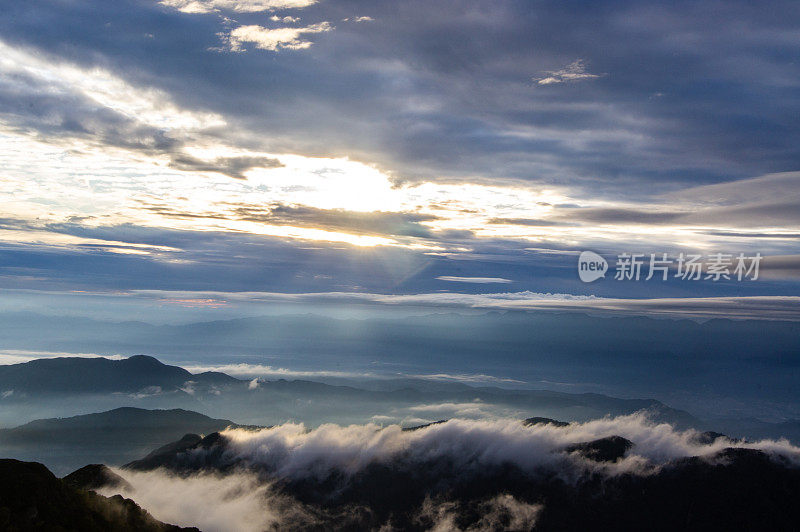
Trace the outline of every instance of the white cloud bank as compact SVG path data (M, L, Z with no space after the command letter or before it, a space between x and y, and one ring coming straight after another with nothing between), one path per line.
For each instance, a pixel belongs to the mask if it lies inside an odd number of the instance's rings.
M327 21L303 27L295 27L269 28L257 25L251 25L241 26L231 30L227 37L228 44L231 51L243 51L245 43L251 43L258 49L273 51L278 51L283 49L296 50L309 48L313 43L303 37L308 34L322 33L332 30L333 26Z
M256 474L240 473L223 476L208 474L183 478L159 472L143 473L119 471L133 488L121 490L123 496L132 498L159 520L181 526L196 526L206 532L238 530L243 532L268 530L279 521L280 501L271 495L271 484L258 481ZM100 493L111 495L121 491L115 488L105 488Z
M258 304L285 302L311 302L334 301L401 306L425 306L504 310L541 310L574 311L598 314L638 315L702 320L716 318L800 321L800 296L766 296L630 299L596 297L591 295L540 293L530 291L472 294L451 292L398 295L346 292L329 292L292 294L269 292L213 292L140 290L129 292L133 295L164 300L168 298L205 298L233 303Z
M310 431L302 424L289 423L257 431L235 429L222 432L228 444L220 465L240 465L226 475L202 474L178 478L162 470L148 472L118 471L133 488L108 488L101 490L106 496L118 492L133 499L160 520L186 526L197 526L206 531L238 530L249 531L262 530L288 523L298 528L301 523L321 525L319 512L273 489L273 482L283 480L326 480L331 473L343 473L343 482L371 465L399 459L406 463L445 459L452 461L454 470L464 474L510 463L531 474L554 468L564 480L576 479L587 472L615 475L625 473L646 475L659 471L666 463L679 458L695 456L708 458L727 447L757 449L795 465L800 465L800 449L785 441L733 442L720 437L710 444L700 443L695 430L679 431L666 424L654 424L642 413L556 427L552 425L526 426L517 419L483 420L477 421L458 419L412 431L404 431L397 425L382 428L375 424L343 426L328 424ZM574 453L559 452L571 444L612 436L621 436L633 442L633 447L624 458L614 463L596 463ZM502 510L520 525L531 525L542 507L502 495L485 502L482 520L487 526ZM418 512L448 530L454 530L455 504L427 499Z
M513 281L505 278L487 277L470 277L448 276L440 276L435 278L438 280L452 282L470 283L479 284L490 284L497 283L501 284L512 283Z
M728 447L760 449L770 454L781 456L800 466L800 449L787 441L731 442L720 438L710 445L697 442L698 432L694 430L679 431L670 425L653 423L645 414L641 413L571 424L563 428L550 425L525 426L518 419L474 420L456 419L414 431L402 431L398 424L383 428L374 424L342 426L328 423L310 431L303 424L289 423L257 431L235 429L222 432L229 441L228 460L240 459L251 466L269 471L279 478L324 478L333 470L353 475L374 462L385 462L402 456L420 461L448 457L464 467L498 466L510 462L531 473L541 466L563 466L565 461L577 468L600 469L611 475L629 472L646 473L675 459L693 456L709 456ZM599 465L574 455L565 455L553 452L577 442L589 441L616 435L633 441L634 447L625 458L615 463Z
M544 71L545 76L531 78L539 85L548 85L587 80L601 77L605 74L592 74L586 71L586 65L583 59L578 59L559 70L551 71Z
M78 353L25 350L12 350L0 350L0 365L7 365L24 363L39 359L52 358L72 357L85 358L103 358L111 360L122 360L129 357L118 355L106 355L90 353Z
M241 13L250 13L279 10L279 9L302 8L315 4L317 0L161 0L159 4L175 9L184 13L208 13L225 10Z

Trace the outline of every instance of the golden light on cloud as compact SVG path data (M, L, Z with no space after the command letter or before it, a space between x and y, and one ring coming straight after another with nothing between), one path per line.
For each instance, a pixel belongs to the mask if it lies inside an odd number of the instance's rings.
M575 245L585 242L662 242L702 249L726 237L710 233L709 228L736 230L730 223L645 223L634 220L572 219L568 214L596 210L653 209L651 215L675 207L668 196L660 204L634 205L587 197L568 187L545 187L520 181L501 183L424 181L395 185L388 173L375 166L344 157L319 157L245 149L208 132L227 123L220 114L182 108L165 92L132 84L106 69L88 69L0 42L0 74L27 79L41 90L72 95L118 116L133 132L145 127L168 140L166 148L159 148L156 140L139 147L120 142L101 143L78 135L56 135L51 138L35 135L0 116L0 207L5 217L29 221L34 228L54 223L76 223L92 227L124 224L182 230L230 232L361 246L399 246L430 251L453 251L470 249L463 238L530 240ZM54 245L75 245L41 229L25 235L5 232L3 239L39 238L60 240ZM120 253L159 253L163 250L105 242L109 251ZM726 187L737 192L763 189L762 179ZM700 198L719 192L718 185L698 189ZM688 214L693 207L681 196L681 204ZM795 179L781 175L769 179Z

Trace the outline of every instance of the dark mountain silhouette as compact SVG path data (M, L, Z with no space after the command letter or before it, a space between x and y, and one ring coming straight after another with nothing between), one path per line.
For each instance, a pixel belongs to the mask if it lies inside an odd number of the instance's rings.
M605 317L553 312L498 312L472 316L443 313L403 318L338 319L316 315L269 316L176 325L155 325L139 322L115 322L73 317L56 317L24 312L7 312L0 318L0 339L6 349L136 354L156 354L172 360L221 361L230 355L268 358L277 364L313 370L371 371L400 361L414 373L486 373L534 382L585 384L610 395L659 398L681 409L703 408L702 416L724 416L730 410L725 399L735 399L746 411L735 411L731 416L763 416L760 402L782 405L773 417L797 417L795 406L800 400L800 389L795 385L800 375L800 323L759 320L735 320L715 319L703 322L632 317ZM739 433L724 426L718 430L734 435ZM541 414L566 419L562 414ZM0 386L0 393L10 390Z
M141 459L133 461L122 466L125 469L145 471L161 468L183 472L211 469L217 468L220 464L219 458L227 446L227 441L220 433L214 432L205 437L195 434L186 434L179 440L160 447ZM200 453L192 452L198 450L207 451Z
M453 523L464 530L483 522L490 511L496 525L509 527L513 517L513 507L499 508L491 503L500 493L524 504L543 505L536 522L536 530L695 530L705 532L719 530L796 530L800 509L795 500L800 490L800 468L755 449L727 448L709 456L678 459L643 474L602 475L589 470L579 473L549 469L525 471L511 463L477 468L459 466L447 458L413 460L404 455L387 462L374 462L353 475L331 469L328 475L272 479L268 470L260 473L283 493L309 508L326 529L375 529L386 523L403 530L428 530L436 525L437 513L420 514L425 504L439 505L453 514ZM141 471L165 468L183 476L201 471L230 472L255 465L231 461L224 435L212 434L202 440L196 434L124 467ZM600 464L618 461L631 447L631 442L618 436L577 443L559 452L577 452ZM285 529L304 529L303 523L287 523Z
M719 430L729 434L735 435L752 439L766 438L771 439L786 438L796 444L800 444L800 420L796 419L779 422L766 422L761 420L750 418L726 418L714 420L714 427Z
M796 442L800 441L800 425L796 422L770 423L748 420L703 421L684 411L673 408L655 399L623 399L595 393L570 393L545 390L468 386L458 383L431 383L410 379L391 381L384 389L374 383L367 389L351 385L335 385L305 380L289 380L261 381L255 389L248 386L249 382L218 372L192 374L182 368L162 363L149 356L136 356L123 360L72 358L43 359L21 364L0 366L0 391L14 391L1 399L0 419L30 419L64 413L68 415L76 403L90 407L134 406L163 409L202 410L224 418L246 417L246 422L264 425L280 423L288 419L300 419L312 425L325 422L360 423L370 417L393 409L423 404L450 403L479 401L484 404L538 413L543 420L555 417L572 421L585 421L608 415L614 416L646 411L653 421L669 423L679 428L692 428L724 432L738 438L754 439L787 437ZM158 442L149 439L148 446L176 438L185 433L219 430L178 424L168 436ZM0 446L9 438L15 438L13 433L0 432ZM32 455L24 455L24 459L39 459Z
M568 452L576 452L588 459L600 462L613 462L618 460L624 456L628 450L632 448L633 444L631 441L619 436L611 436L587 442L576 443L564 449Z
M131 489L130 484L121 476L113 472L110 468L103 464L90 464L79 469L62 478L62 481L67 485L77 489L94 490L103 487L109 487L127 489Z
M183 368L167 365L150 356L138 355L120 360L115 360L104 358L89 358L69 357L46 359L39 359L24 363L0 366L0 390L13 390L15 394L25 393L37 395L42 394L78 394L83 393L136 392L149 387L159 387L163 389L178 390L189 381L205 385L227 385L242 383L238 379L216 372L193 374Z
M457 383L440 383L433 387L422 381L401 388L369 389L302 380L262 381L255 390L248 387L248 382L217 372L193 374L182 368L165 364L149 356L136 356L122 360L111 360L103 358L67 358L45 359L0 367L0 389L14 392L2 400L5 405L30 407L43 397L55 397L48 404L51 409L68 402L63 397L92 396L81 402L136 404L144 402L150 407L204 409L212 407L217 415L232 417L243 412L255 419L271 416L267 424L280 422L290 418L307 420L312 423L336 420L335 416L350 415L344 422L361 422L365 416L365 407L392 407L425 403L478 401L533 411L554 412L580 421L608 415L620 415L645 410L657 421L663 421L683 427L697 426L702 423L686 412L671 408L654 399L621 399L593 393L576 394L543 390L511 390L493 387L472 387ZM301 404L313 405L313 412L297 411Z
M167 431L184 432L188 429L193 429L199 432L213 432L229 426L239 426L235 423L225 419L215 419L199 413L180 409L162 410L151 410L129 407L123 407L107 411L64 418L56 418L36 420L12 429L0 429L0 441L12 442L17 441L30 442L40 440L48 440L52 443L53 437L60 440L76 437L83 439L82 432L89 430L98 432L92 436L100 439L104 434L114 440L118 439L116 433L123 432L140 433L150 431Z
M6 459L0 459L0 530L11 531L138 532L157 532L198 531L193 528L189 529L163 523L155 519L131 500L118 495L108 498L95 493L74 488L56 477L43 464Z
M718 432L712 431L703 431L705 432L698 433L693 439L694 442L700 444L708 445L714 442L720 438L724 438L727 442L731 442L736 441L724 434Z
M532 417L524 420L523 423L530 426L535 425L551 425L559 427L569 426L569 423L548 418L544 417Z
M427 423L420 425L410 427L406 427L401 430L405 431L414 431L418 430L434 425L445 423L448 420L440 420L428 423Z
M209 433L240 425L226 419L214 419L199 413L180 409L166 410L149 410L125 407L99 413L63 418L37 420L12 429L0 429L0 453L18 458L35 459L50 464L59 473L69 471L89 461L100 461L113 465L119 465L141 455L154 447L175 439L188 432Z
M197 434L186 434L181 439L167 444L154 450L142 459L133 461L123 467L136 470L149 470L171 465L175 457L184 452L198 447L203 437ZM217 435L220 433L212 433Z

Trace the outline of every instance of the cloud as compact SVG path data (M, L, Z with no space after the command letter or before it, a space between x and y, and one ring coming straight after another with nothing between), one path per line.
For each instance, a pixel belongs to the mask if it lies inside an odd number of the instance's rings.
M205 160L185 154L176 154L171 157L170 166L179 170L185 171L202 172L215 172L235 178L240 179L245 179L245 173L249 170L255 168L277 168L283 166L278 159L261 156L248 156L218 157L211 160Z
M579 220L585 222L607 224L665 224L674 222L686 213L682 212L660 212L655 209L651 211L647 210L624 208L570 208L567 213L555 215L555 219L562 222L575 221Z
M443 502L435 503L431 498L426 498L417 516L418 522L432 525L427 529L433 532L473 532L491 530L533 530L540 512L544 509L544 505L523 502L508 494L502 494L482 503L480 511L481 517L479 521L464 528L458 526L458 521L461 510L457 502Z
M775 173L751 178L741 179L708 185L694 186L662 195L665 199L683 202L685 201L706 206L719 206L734 207L744 204L759 204L771 201L779 201L784 200L788 197L794 199L800 198L800 170L791 172Z
M254 25L240 26L230 31L225 37L228 46L231 51L243 51L245 43L253 43L257 49L276 51L285 49L292 50L308 49L314 42L302 38L306 35L331 31L333 27L329 22L322 22L304 27L287 27L270 29L262 26Z
M254 377L249 384L253 390L258 386L258 377L285 378L324 378L328 377L343 378L376 377L373 373L337 371L309 371L288 369L259 364L244 364L246 363L206 365L189 363L180 366L193 373L200 373L210 371L223 372L236 377Z
M800 255L788 255L786 256L773 256L765 257L762 261L760 273L766 278L787 279L800 279ZM799 234L796 238L800 238Z
M103 358L111 360L122 360L128 357L121 355L111 355L88 353L54 352L50 351L17 350L10 349L0 350L0 365L5 365L25 363L34 360L46 358L79 357L77 358Z
M398 424L383 427L373 424L341 426L327 423L311 430L301 424L289 423L259 430L230 429L221 433L221 446L199 447L183 455L187 461L209 467L201 473L174 474L162 469L143 472L114 470L128 482L118 487L100 489L104 496L119 493L136 501L157 519L184 526L197 526L207 531L328 528L364 528L365 520L374 519L380 510L362 506L379 494L364 487L395 478L412 480L418 491L406 489L399 508L410 510L417 521L451 531L456 523L470 523L462 519L465 509L472 515L470 530L491 529L500 522L511 529L528 529L543 509L541 501L515 493L491 493L490 497L459 495L458 486L492 486L493 471L506 475L511 467L530 480L557 477L560 483L578 486L582 479L623 475L651 476L687 456L710 459L726 448L759 449L777 462L794 467L800 465L800 449L784 440L733 441L723 437L710 441L695 430L678 431L670 425L654 423L643 413L559 426L547 424L527 425L516 419L476 420L456 419L405 432ZM618 435L634 445L615 462L598 462L566 449L578 442L592 441ZM372 523L373 528L391 523Z
M577 292L566 265L542 267L520 248L613 248L619 246L694 246L705 249L769 248L771 254L796 255L797 180L786 173L799 168L795 100L789 97L798 69L773 49L795 50L799 45L784 26L793 16L775 16L739 4L720 10L705 2L694 4L681 18L652 3L619 5L610 10L573 12L567 25L556 4L542 4L535 12L512 3L487 15L471 0L457 11L451 5L417 1L371 6L368 15L381 23L343 24L335 34L291 33L317 24L351 18L360 11L335 2L208 2L108 4L101 11L81 2L49 3L44 10L16 1L0 24L3 40L0 91L0 166L4 167L6 213L40 224L82 220L80 231L115 226L198 232L217 245L170 254L149 251L138 260L113 265L123 285L205 287L211 278L236 286L253 284L219 274L221 261L249 253L255 242L245 234L293 240L297 248L316 242L396 246L429 246L424 257L411 250L403 261L437 265L459 259L469 269L432 268L422 277L409 268L380 287L371 279L292 287L292 291L363 289L374 291L433 291L436 275L519 279L532 292ZM406 238L337 234L309 221L304 211L284 212L284 220L297 215L304 228L238 220L228 210L229 204L266 205L274 202L295 209L376 211L438 218L399 226L418 232ZM42 232L0 234L21 260L18 270L4 269L3 283L30 287L78 277L90 253L119 254L125 247L52 246L52 251L81 254L73 260L46 261ZM280 47L319 41L311 54L209 54L221 31L229 35L237 26L289 32L263 39L267 46ZM562 88L580 85L580 90L529 90L528 75L538 71ZM202 187L191 173L216 170L230 177L249 176L234 188L218 174L204 176ZM249 166L248 157L278 158L285 167ZM182 274L143 264L145 260L182 265ZM95 286L110 282L96 272L80 280ZM222 11L212 16L185 16L173 10ZM780 2L771 13L795 13L793 4ZM774 176L734 185L731 180L766 174ZM558 204L578 204L572 220ZM704 293L733 293L733 288L703 288ZM603 72L614 73L595 84L586 80ZM653 286L637 289L635 296L649 295ZM757 285L765 295L780 288ZM301 12L268 11L303 6ZM258 42L242 42L242 48L257 48ZM724 193L727 204L713 198Z
M510 463L532 474L542 467L559 469L594 470L612 475L625 473L648 474L674 460L694 456L710 456L726 448L758 449L800 466L800 449L785 440L732 441L722 437L706 444L694 429L680 431L668 424L652 422L645 412L623 416L611 417L559 427L552 425L525 425L517 419L472 420L454 419L413 431L404 431L397 424L383 427L373 424L341 426L327 423L310 430L302 424L290 423L259 430L229 429L221 433L226 443L225 453L215 455L213 465L222 468L236 466L252 471L261 471L274 478L292 480L312 479L323 481L335 471L351 477L374 464L387 463L400 459L414 463L440 459L453 460L456 468L495 467ZM633 449L620 461L601 465L585 460L581 455L558 452L575 443L610 437L620 436L633 442Z
M490 419L524 417L525 413L522 410L486 403L476 399L468 402L450 402L423 404L415 405L403 408L395 408L388 413L395 419L399 419L406 425L434 422L439 420L456 418L465 419Z
M430 228L420 223L435 221L438 217L431 214L374 211L370 212L361 212L342 209L323 209L306 206L296 206L280 204L265 206L242 204L233 208L233 217L242 220L280 225L290 225L302 227L312 227L341 230L357 234L406 236L425 238L435 237Z
M209 532L222 532L231 530L256 532L269 529L285 518L295 516L291 514L300 507L299 503L292 502L290 515L282 515L281 509L285 506L285 500L273 493L270 483L261 482L255 474L241 473L222 476L209 474L183 478L161 473L140 473L122 470L118 471L131 486L122 488L103 488L100 493L110 495L121 492L125 496L133 499L159 520L181 526L195 526Z
M269 365L240 363L232 364L203 364L187 363L180 366L193 373L199 373L211 371L226 373L233 376L252 378L249 384L251 390L257 388L261 382L260 378L289 378L304 379L308 378L375 379L381 379L401 377L406 378L436 381L448 381L474 384L487 383L524 384L525 381L482 374L457 374L443 373L427 374L405 373L383 373L336 371L314 370L302 370L274 367Z
M443 281L464 283L485 284L490 284L497 283L501 284L512 283L513 281L505 278L483 277L469 277L447 276L440 276L435 279Z
M231 11L239 13L251 13L284 9L299 8L303 8L315 4L317 0L160 0L160 4L177 10L186 13L208 13L218 11Z
M435 374L408 374L407 377L429 380L451 381L467 383L503 383L524 384L524 381L508 378L504 378L483 374L459 374L437 373Z
M539 219L521 218L490 218L486 223L501 225L514 225L538 227L548 227L562 225L565 223L563 222L552 220Z
M266 481L254 473L245 471L223 474L199 474L186 477L175 476L163 471L143 472L115 469L127 482L126 486L99 489L101 494L109 496L119 493L133 500L160 521L187 527L197 527L207 532L226 532L230 530L245 532L259 532L278 528L289 530L319 529L337 522L348 522L348 512L352 513L350 529L358 525L359 511L355 508L344 508L338 512L303 503L289 495L285 494L270 481ZM480 520L463 531L500 530L522 530L531 528L543 506L524 502L506 494L501 494L482 502L477 510ZM419 508L418 517L421 521L434 521L436 531L447 532L462 531L455 524L461 512L456 503L436 503L427 498Z
M480 2L469 0L457 11L451 5L417 1L371 6L369 14L381 24L348 24L315 51L319 61L299 61L296 53L275 61L274 54L245 54L236 61L207 57L221 30L218 16L166 16L147 2L95 10L84 4L54 3L42 11L18 1L0 29L11 40L54 54L69 44L72 58L87 65L118 65L119 71L172 94L191 107L215 108L229 121L249 128L248 138L274 136L287 152L332 156L346 155L387 168L401 181L435 178L493 182L510 178L551 184L567 182L592 194L638 196L687 186L798 168L796 129L789 119L798 104L790 96L798 66L773 53L776 48L795 51L799 45L787 28L796 13L793 3L781 0L769 14L738 4L719 9L709 2L697 2L680 18L654 2L619 4L607 10L576 10L566 19L557 3L545 3L533 11L515 3L483 17ZM177 9L205 11L304 7L304 20L331 21L353 17L353 7L335 2L219 2L201 0L169 2ZM539 73L536 83L551 77L561 87L611 71L602 84L582 82L580 91L526 90L527 73ZM127 46L121 46L113 32L97 36L92 31L107 24L131 29ZM236 25L264 25L265 16L242 13ZM80 20L81 26L50 24L51 20ZM135 40L149 33L156 36L145 45ZM707 87L714 85L714 98L708 98Z
M547 85L579 81L598 78L605 74L591 74L586 71L586 63L583 59L578 59L563 68L555 71L546 71L544 76L531 78L539 85Z
M160 297L169 293L175 297L226 298L232 301L256 303L261 302L360 302L390 305L427 306L514 310L548 310L573 311L606 314L659 316L677 318L702 319L719 318L800 321L800 296L733 296L677 298L672 297L628 299L567 294L538 293L527 291L500 293L467 293L441 292L400 295L337 292L294 294L263 292L167 292L138 290L131 292L146 297Z

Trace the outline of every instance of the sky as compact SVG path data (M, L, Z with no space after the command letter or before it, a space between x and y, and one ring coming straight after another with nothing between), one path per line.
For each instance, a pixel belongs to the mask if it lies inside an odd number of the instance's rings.
M290 301L488 308L587 308L667 315L800 319L800 6L795 2L647 2L248 0L97 1L6 2L0 22L0 288L5 296L1 308L79 307L102 299L205 309ZM764 257L758 279L683 279L673 262L664 278L614 280L613 271L622 253L700 255L705 266L715 253ZM607 258L611 272L590 284L579 281L577 256L586 249Z

